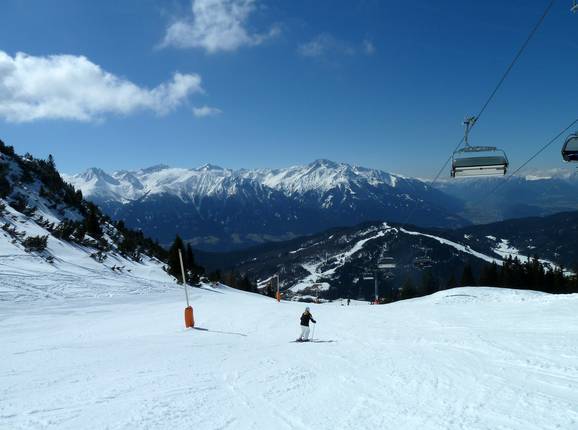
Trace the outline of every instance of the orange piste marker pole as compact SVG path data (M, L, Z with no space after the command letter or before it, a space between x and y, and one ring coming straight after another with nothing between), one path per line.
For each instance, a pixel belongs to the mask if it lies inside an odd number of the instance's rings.
M281 299L280 287L279 282L279 277L280 276L276 275L277 287L276 295L276 299L279 303Z
M181 250L178 250L181 269L182 277L185 293L187 306L184 312L185 320L185 324L186 328L194 328L194 321L193 310L189 303L189 299L186 280L183 262Z

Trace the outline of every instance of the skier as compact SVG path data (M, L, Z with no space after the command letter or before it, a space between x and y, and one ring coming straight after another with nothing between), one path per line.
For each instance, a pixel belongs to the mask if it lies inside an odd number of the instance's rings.
M348 298L347 301L347 306L351 305L350 304L350 298Z
M306 306L306 308L300 319L301 331L301 335L297 340L297 341L304 342L308 341L309 331L310 331L309 326L309 322L312 321L313 323L317 323L310 312L310 308Z

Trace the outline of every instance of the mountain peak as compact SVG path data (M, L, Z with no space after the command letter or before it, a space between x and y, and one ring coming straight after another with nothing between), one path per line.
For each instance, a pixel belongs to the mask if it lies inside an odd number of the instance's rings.
M224 170L222 167L208 163L205 164L193 170L204 172L209 171L220 171Z
M168 169L170 168L170 167L164 164L158 164L145 168L141 169L141 172L144 173L153 173Z
M318 159L309 164L310 167L317 168L329 168L333 169L339 167L339 164L333 161L326 159Z
M96 167L89 167L84 173L84 175L91 176L105 176L108 174L101 169Z
M103 181L109 183L116 183L117 181L111 176L100 168L92 167L88 169L83 173L79 175L83 180L87 182L94 181Z

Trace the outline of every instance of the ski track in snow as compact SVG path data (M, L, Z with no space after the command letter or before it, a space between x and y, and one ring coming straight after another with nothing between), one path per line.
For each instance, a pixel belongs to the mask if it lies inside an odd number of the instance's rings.
M417 236L422 236L430 238L438 241L439 243L451 246L452 247L459 251L473 255L487 262L492 263L492 262L502 266L503 262L501 259L494 258L474 250L470 247L466 245L462 245L452 241L432 235L424 233L411 231L405 229L400 227L399 230L406 234Z
M498 265L504 265L504 260L509 257L516 258L523 263L531 260L533 258L520 254L519 250L511 246L508 240L502 238L493 251L501 257L501 260L487 255L474 250L469 245L462 245L449 240L425 233L410 231L403 228L399 228L400 231L404 233L416 236L422 236L437 240L439 243L451 246L457 250L466 253L468 253L489 263L495 263ZM549 260L539 259L539 261L547 267L558 270L559 266ZM497 241L497 238L493 236L486 236L489 240ZM573 272L565 270L565 275L573 275ZM465 235L466 240L470 238L468 235Z
M525 263L532 260L534 258L520 254L520 251L516 248L510 245L509 241L505 239L501 239L494 250L495 253L501 256L504 260L510 257L513 258L517 258L521 263ZM551 261L543 259L539 259L537 260L546 267L553 269L559 269L559 266ZM568 276L572 276L574 274L572 271L564 269L564 273Z
M315 337L336 342L299 344L289 342L296 337L302 304L281 302L221 287L218 294L197 287L190 291L197 325L212 331L184 330L182 290L160 295L0 303L0 429L165 429L186 428L209 429L399 429L403 430L502 429L541 430L578 428L578 321L575 316L578 295L552 296L534 292L484 288L463 288L384 306L310 305L318 323Z
M155 292L169 291L176 288L175 280L166 274L161 262L143 255L141 263L128 259L113 250L106 253L106 257L101 263L90 256L95 253L95 249L58 239L32 219L7 206L4 214L0 215L0 221L16 227L18 231L28 237L48 235L46 251L42 253L26 252L22 245L13 240L5 231L0 230L0 302L34 301L40 298L59 299L98 297L107 297L117 295L149 294ZM53 211L47 208L43 199L37 199L35 203L37 205L36 216L41 216L45 219L59 221ZM50 263L47 259L48 255L54 260Z
M502 239L492 251L497 254L502 258L496 258L482 253L473 249L468 245L463 245L444 238L429 234L408 230L402 227L393 227L383 222L381 229L377 229L377 233L376 235L360 240L354 244L350 250L335 255L329 256L328 260L336 260L336 264L330 269L322 271L320 269L326 261L324 260L302 264L302 266L309 274L296 284L289 289L293 292L298 293L313 287L321 292L330 288L330 284L326 282L319 282L323 279L330 279L339 267L342 267L351 256L360 251L367 242L383 236L389 231L395 231L414 236L421 236L430 238L435 240L442 244L450 246L458 251L472 255L489 263L494 263L501 266L508 257L517 258L522 262L530 261L532 258L520 254L518 249L511 246L507 240ZM548 260L540 259L539 261L547 267L558 270L559 266ZM375 227L361 234L366 235L376 230ZM565 270L565 274L569 276L573 275L573 271ZM300 248L290 253L297 253L307 248ZM490 240L497 241L494 236L487 236ZM467 235L465 239L470 239Z
M470 246L461 244L436 236L424 233L408 230L402 227L392 227L384 222L381 228L376 235L360 240L354 244L352 248L345 252L330 256L330 260L337 260L337 264L330 269L320 272L320 268L326 261L309 262L301 265L309 274L300 281L289 289L296 293L307 289L317 284L316 288L320 290L327 290L331 286L325 282L320 282L320 280L330 278L338 268L344 265L348 258L360 251L367 242L383 236L389 231L398 231L402 233L414 236L421 236L430 238L435 240L442 244L450 246L458 251L472 255L487 262L501 265L505 262L499 258L495 258L474 250ZM493 251L504 259L510 256L517 257L523 262L531 259L520 254L518 250L509 246L507 241L502 240L498 246ZM539 260L543 263L550 267L554 268L558 267L553 263L546 260ZM371 229L361 234L364 235L376 230ZM301 248L291 252L296 253L306 248Z
M330 256L330 260L337 260L337 264L333 267L325 271L318 270L326 261L309 262L301 265L309 274L296 284L289 289L296 293L312 287L313 285L317 284L317 289L322 290L326 290L330 288L330 284L319 280L330 278L338 268L344 265L348 258L360 251L367 242L383 236L389 231L398 231L402 233L414 236L421 236L430 238L435 240L442 244L450 246L461 252L469 254L490 263L495 263L503 266L504 260L492 257L474 250L470 246L460 244L444 238L424 233L408 230L402 227L392 227L384 222L381 228L376 235L360 240L354 244L352 248L345 252ZM523 262L527 261L531 258L519 254L518 250L510 246L506 240L502 240L493 251L505 260L508 256L516 257ZM554 268L558 268L555 264L546 260L539 260L545 265ZM371 229L361 234L364 235L376 230ZM300 252L303 248L291 252L294 253ZM572 273L567 271L568 275Z
M376 234L367 238L362 239L355 243L350 250L331 256L331 260L337 260L337 265L325 271L319 271L319 269L326 261L320 261L313 263L306 263L301 265L309 274L298 283L289 289L293 292L300 292L317 284L316 288L321 291L324 290L328 290L330 287L329 283L325 282L320 282L320 279L325 279L334 274L337 269L345 264L347 259L363 249L363 247L367 242L384 236L387 231L391 229L388 225L384 223L384 229L378 230ZM361 234L365 235L373 232L376 229L371 229Z

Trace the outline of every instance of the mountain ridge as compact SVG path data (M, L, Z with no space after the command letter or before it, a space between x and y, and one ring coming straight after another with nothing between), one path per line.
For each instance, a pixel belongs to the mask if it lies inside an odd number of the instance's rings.
M495 177L458 180L441 180L434 185L437 189L446 193L463 202L463 208L458 214L476 224L481 224L534 216L546 216L562 212L578 210L578 172L574 169L551 169L533 171L509 178Z
M563 270L567 276L578 270L578 210L542 217L533 217L449 230L421 228L413 225L378 222L369 222L351 227L332 228L324 232L278 243L272 243L230 253L197 253L198 260L210 270L218 269L246 275L254 279L264 288L272 277L279 276L281 288L286 298L295 300L332 299L343 297L370 299L374 293L374 275L378 280L380 292L393 299L409 281L415 285L432 282L439 288L454 288L468 264L478 280L485 264L496 263L499 267L513 257L522 263L536 260L551 270Z
M51 156L46 160L36 159L29 155L20 156L0 140L0 265L6 269L0 290L0 300L20 301L32 297L68 297L72 296L93 297L160 291L174 286L175 280L165 270L166 251L140 232L127 229L122 221L114 222L93 204L83 199L82 193L63 181ZM45 278L53 279L53 283L44 282ZM135 280L139 286L135 289Z
M271 240L282 240L342 225L354 225L364 221L385 219L401 221L411 214L417 223L432 226L469 225L466 220L454 214L462 208L458 200L439 191L422 181L369 168L320 159L306 165L275 169L228 169L210 165L193 168L173 168L162 165L133 171L122 170L109 174L99 169L91 169L89 173L67 176L66 179L113 218L125 220L130 227L140 229L164 243L171 241L177 232L198 248L221 250L244 247Z

